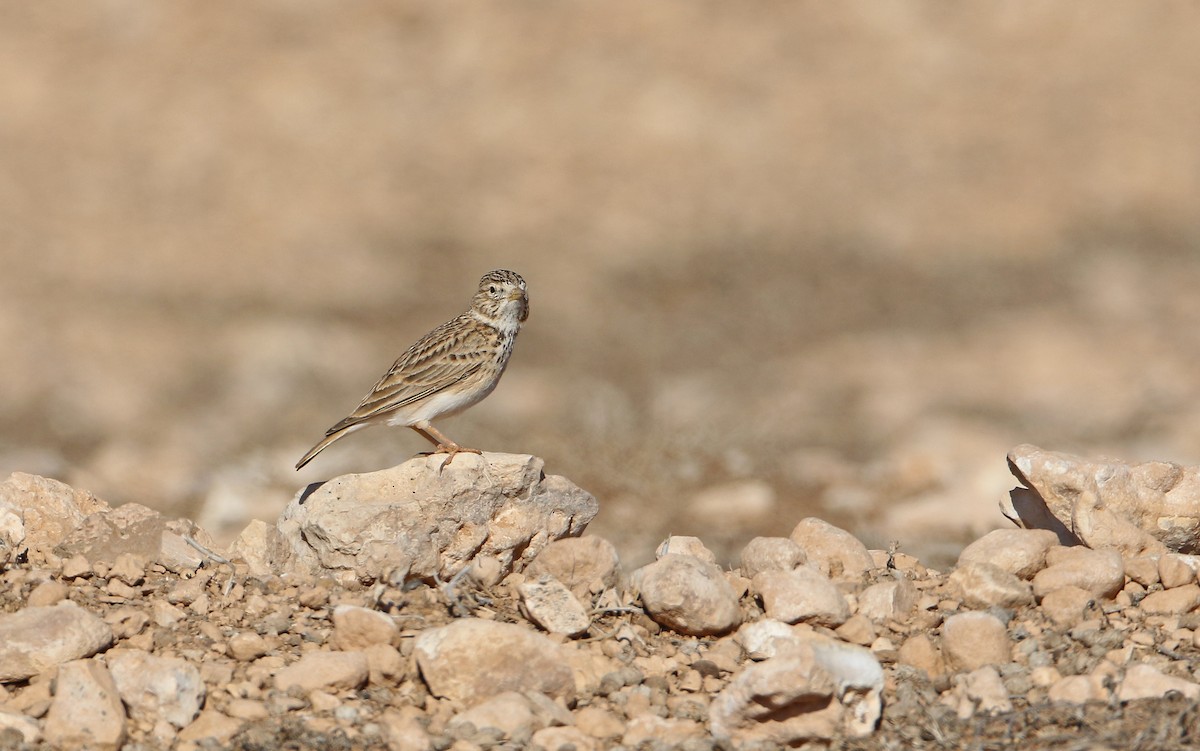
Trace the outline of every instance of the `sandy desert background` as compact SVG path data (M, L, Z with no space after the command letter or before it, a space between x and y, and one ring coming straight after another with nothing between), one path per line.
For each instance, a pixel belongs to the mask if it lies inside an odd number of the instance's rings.
M995 504L1013 483L1003 457L1017 442L1082 453L1200 463L1200 9L1194 3L654 2L484 4L453 2L0 2L0 476L16 469L53 476L117 504L132 501L194 519L228 541L252 518L273 520L299 487L327 477L388 467L427 447L412 431L373 429L342 441L299 474L292 465L416 337L462 310L483 271L511 267L528 279L532 313L504 382L485 403L440 425L459 442L489 450L531 453L598 496L602 511L591 529L613 540L631 567L665 534L698 534L727 557L755 534L786 534L802 516L817 515L851 529L871 546L898 545L935 564L984 531L1006 525Z

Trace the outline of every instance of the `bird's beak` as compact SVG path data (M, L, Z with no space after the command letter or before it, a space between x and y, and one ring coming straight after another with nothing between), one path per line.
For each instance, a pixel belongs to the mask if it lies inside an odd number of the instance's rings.
M524 291L518 289L511 292L507 299L513 301L521 300L525 295Z

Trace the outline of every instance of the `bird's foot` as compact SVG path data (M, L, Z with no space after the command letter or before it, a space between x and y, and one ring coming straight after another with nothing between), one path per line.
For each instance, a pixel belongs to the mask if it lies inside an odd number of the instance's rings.
M450 465L457 454L464 453L469 453L478 455L482 455L483 451L476 449L462 447L455 444L438 444L437 448L432 452L428 452L424 455L443 454L447 454L446 458L439 467L439 472L443 470Z

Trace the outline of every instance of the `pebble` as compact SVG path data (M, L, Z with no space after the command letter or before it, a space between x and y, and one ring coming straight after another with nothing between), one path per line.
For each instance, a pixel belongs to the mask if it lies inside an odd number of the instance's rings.
M656 550L656 558L660 559L669 555L684 555L693 557L712 564L716 564L716 556L698 537L690 536L680 536L672 535L662 542Z
M1046 565L1047 551L1058 544L1057 535L1051 531L1036 529L1003 529L992 531L965 547L958 557L957 568L975 564L986 564L995 566L1021 579L1030 579Z
M400 639L400 629L394 620L384 613L366 608L343 604L335 607L332 616L333 628L333 644L337 650L349 651L360 650L375 644L399 645Z
M678 633L697 636L726 634L741 623L741 611L737 594L716 565L690 555L668 554L634 572L631 578L632 585L640 591L642 603L648 615L656 622Z
M183 659L157 656L145 651L133 649L117 649L106 652L105 659L120 696L133 720L153 723L156 719L164 719L176 728L183 728L195 719L203 705L206 693L205 685L197 668Z
M318 689L342 690L359 688L365 684L369 676L369 668L366 657L362 652L352 651L313 651L305 654L297 661L275 673L275 687L281 691L286 691L295 686L306 692Z
M1079 705L1092 701L1108 701L1108 692L1104 687L1102 682L1089 675L1074 675L1061 678L1049 686L1046 697L1051 701Z
M538 727L535 727L534 715L529 702L522 694L512 691L506 691L487 699L456 715L449 723L449 728L469 724L478 730L494 729L500 731L504 739L529 738Z
M1123 703L1139 699L1162 697L1172 691L1178 692L1191 701L1196 701L1200 696L1200 684L1165 674L1150 665L1140 663L1128 667L1117 691L1116 698Z
M588 535L581 537L568 537L553 541L543 549L525 571L527 577L535 580L543 575L548 575L559 581L581 599L617 585L620 569L618 554L612 543L602 537Z
M1041 611L1047 616L1058 626L1062 628L1071 628L1085 618L1085 611L1095 602L1095 598L1091 592L1075 586L1067 585L1054 590L1043 596L1040 605Z
M30 593L26 601L26 607L46 607L54 605L68 597L69 589L65 583L57 580L47 580L36 586Z
M873 584L861 592L857 598L857 612L876 622L886 622L890 620L900 620L906 618L918 604L918 592L911 582L903 580Z
M0 615L0 683L22 680L51 669L56 665L92 655L109 646L113 640L112 628L99 618L67 599L49 607L26 607L16 612Z
M1047 567L1035 575L1032 581L1034 594L1039 600L1051 591L1067 586L1074 586L1087 591L1097 598L1110 599L1118 593L1125 583L1123 562L1119 553L1112 550L1093 550L1080 546L1068 548L1060 547L1051 548L1047 554Z
M1002 665L1010 661L1010 644L1005 625L993 615L983 612L967 612L954 615L946 619L942 627L942 652L948 666L955 670L973 671L986 665Z
M59 666L54 697L44 722L43 733L45 741L57 747L82 747L90 749L114 750L123 745L127 732L125 710L113 679L107 668L98 660L82 659L63 663Z
M1195 584L1197 579L1195 556L1185 556L1174 554L1164 554L1158 557L1157 566L1159 580L1165 589L1170 589L1190 584Z
M923 671L931 678L936 678L946 672L945 662L940 651L931 639L924 634L917 634L907 638L898 651L897 659L902 664L908 665Z
M743 576L752 579L758 574L765 571L790 571L807 562L807 557L803 549L789 538L779 537L754 537L742 550L740 556L740 565Z
M0 734L9 729L14 730L20 734L22 740L28 744L36 744L41 738L41 730L37 721L30 717L16 712L0 711Z
M573 636L586 632L592 622L588 613L570 589L560 582L547 574L534 581L527 580L518 586L523 611L529 619L548 632Z
M473 703L505 691L534 691L569 700L575 696L575 683L573 671L562 655L563 648L545 636L518 625L465 617L445 626L423 630L417 637L413 649L417 664L433 695L467 703Z
M1200 606L1200 586L1190 583L1148 594L1144 597L1139 604L1141 611L1148 614L1181 614L1189 612Z
M762 598L766 615L770 618L787 623L805 622L832 628L842 625L850 616L850 609L845 597L830 579L815 569L806 565L789 571L775 570L765 571L757 575L752 582L752 591Z
M790 539L804 551L810 564L826 575L834 579L843 578L857 580L866 572L874 568L874 559L864 544L848 532L820 519L809 517L799 522L790 535Z
M964 605L968 608L981 610L995 607L1009 609L1033 603L1032 586L1001 567L986 562L974 562L958 566L948 578L949 584L958 589Z

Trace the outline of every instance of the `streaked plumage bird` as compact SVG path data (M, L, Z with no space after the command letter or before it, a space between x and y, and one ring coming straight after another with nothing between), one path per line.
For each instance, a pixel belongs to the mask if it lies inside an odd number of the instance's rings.
M410 427L436 445L435 453L449 454L442 466L447 466L458 452L481 453L477 450L462 447L436 429L431 421L439 417L457 414L482 400L494 390L508 363L519 329L528 316L527 284L519 274L507 270L493 270L482 277L469 310L429 332L401 355L351 414L327 430L325 437L306 453L296 465L297 471L332 443L354 431L375 424Z

